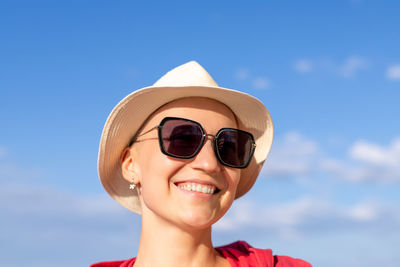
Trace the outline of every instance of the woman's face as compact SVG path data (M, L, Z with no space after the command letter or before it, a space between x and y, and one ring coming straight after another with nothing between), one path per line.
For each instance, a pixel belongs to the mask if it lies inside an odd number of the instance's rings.
M140 181L140 195L142 206L142 217L161 219L188 229L202 229L210 226L223 216L231 205L235 197L236 190L240 177L240 169L233 168L222 165L216 157L213 147L212 138L207 138L200 152L193 159L180 159L167 156L160 151L157 130L153 130L140 137L130 150L125 160L131 157L130 164L126 164L134 171L134 177ZM205 98L186 98L174 101L164 106L152 115L146 123L140 133L144 133L160 123L164 117L179 117L196 121L201 124L206 133L214 135L223 127L237 128L236 120L231 110L219 102ZM206 193L190 190L189 186L198 188L205 189ZM215 193L209 193L212 189Z

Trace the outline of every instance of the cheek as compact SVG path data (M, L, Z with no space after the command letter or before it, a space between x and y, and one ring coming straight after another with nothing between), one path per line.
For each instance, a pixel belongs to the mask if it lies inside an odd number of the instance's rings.
M156 145L151 145L143 146L140 162L140 172L141 194L142 201L151 209L164 206L162 202L165 201L170 193L170 180L173 176L181 167L182 163L178 161L171 160L161 152L157 143Z
M227 177L230 177L226 180L228 181L228 187L235 193L236 193L237 187L239 183L241 174L241 170L239 169L232 169L234 168L227 170L226 175L227 173Z

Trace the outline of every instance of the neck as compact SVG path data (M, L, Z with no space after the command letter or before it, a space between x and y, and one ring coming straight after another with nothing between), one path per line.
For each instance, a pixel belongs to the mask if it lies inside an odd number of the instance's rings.
M203 266L221 266L226 265L226 261L213 247L211 239L211 226L203 229L193 229L189 227L183 227L164 220L147 211L142 214L142 227L138 253L134 267L145 266L188 266L192 267Z

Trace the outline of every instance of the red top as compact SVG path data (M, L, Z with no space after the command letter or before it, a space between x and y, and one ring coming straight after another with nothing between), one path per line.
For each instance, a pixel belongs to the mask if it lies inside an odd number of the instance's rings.
M296 259L286 256L274 256L271 249L258 249L252 247L244 241L238 241L231 244L224 246L216 248L228 261L232 267L312 267L312 265L300 259ZM119 261L102 262L90 265L90 267L132 267L135 262L136 258L131 258L131 259Z

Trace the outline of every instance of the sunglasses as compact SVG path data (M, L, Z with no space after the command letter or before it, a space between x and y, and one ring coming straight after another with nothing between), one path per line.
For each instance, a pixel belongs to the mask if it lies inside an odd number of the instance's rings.
M158 129L158 136L160 148L163 154L176 158L189 159L195 157L199 152L208 136L213 137L213 147L217 158L221 164L235 168L246 168L249 164L254 153L256 145L252 134L242 130L231 128L223 128L218 131L216 135L206 134L203 128L198 122L183 118L167 117L161 121L160 125L156 126L140 135L141 136L155 129ZM136 140L134 139L131 144Z

